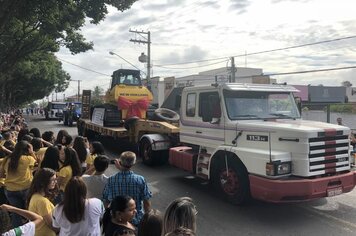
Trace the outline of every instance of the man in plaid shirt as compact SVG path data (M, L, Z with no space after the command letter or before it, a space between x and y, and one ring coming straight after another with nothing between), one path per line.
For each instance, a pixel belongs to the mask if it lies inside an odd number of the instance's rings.
M103 193L103 200L106 206L117 196L122 195L126 195L130 196L135 200L137 213L135 217L132 222L136 226L139 224L145 212L149 212L151 205L149 200L152 196L152 195L148 188L147 184L143 176L135 174L131 169L136 162L136 154L130 151L126 151L121 154L119 159L115 159L115 166L121 171L114 175L109 178L107 183L104 188Z

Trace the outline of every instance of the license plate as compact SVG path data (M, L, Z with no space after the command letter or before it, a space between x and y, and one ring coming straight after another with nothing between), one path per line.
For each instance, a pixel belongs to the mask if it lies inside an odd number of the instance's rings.
M327 196L330 197L331 197L342 194L343 192L342 187L337 187L339 188L327 189Z

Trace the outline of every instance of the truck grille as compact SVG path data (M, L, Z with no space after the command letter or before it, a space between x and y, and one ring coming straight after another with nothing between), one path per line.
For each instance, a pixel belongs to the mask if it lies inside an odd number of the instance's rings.
M350 169L349 158L349 139L348 135L343 134L343 131L335 131L333 132L319 132L318 137L314 138L309 138L309 171L315 175L331 173L335 173L341 171Z

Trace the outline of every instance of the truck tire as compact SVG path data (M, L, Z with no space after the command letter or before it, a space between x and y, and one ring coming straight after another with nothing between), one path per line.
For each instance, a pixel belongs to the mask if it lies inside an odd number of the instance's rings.
M236 205L243 205L249 202L250 198L250 194L249 181L248 174L242 162L234 159L230 157L231 158L227 158L228 162L228 172L226 169L226 164L224 158L222 158L213 162L212 171L212 182L214 186L222 195L226 199L230 202Z
M167 163L168 158L168 154L167 150L157 151L152 150L152 145L150 141L146 138L145 138L141 140L139 144L139 156L141 157L144 164L149 166L153 166L162 165L166 163Z
M154 111L154 115L160 120L165 121L175 122L179 121L180 117L180 115L176 112L172 110L165 108L159 108Z
M152 145L148 139L143 139L140 141L139 148L139 154L142 159L143 163L147 165L151 166L155 163L154 162L153 158L154 152L152 149Z

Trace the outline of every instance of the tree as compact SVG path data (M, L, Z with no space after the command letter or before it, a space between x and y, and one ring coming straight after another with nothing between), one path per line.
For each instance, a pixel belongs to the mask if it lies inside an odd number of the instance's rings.
M110 5L115 7L121 11L128 9L136 0L22 0L0 0L0 107L19 104L28 98L27 102L42 96L48 95L51 89L57 92L63 91L68 85L69 75L61 69L60 62L54 58L53 53L58 51L61 46L67 47L73 54L84 52L93 48L93 43L86 40L80 32L87 18L93 24L97 24L104 19L108 12L107 7ZM35 59L40 54L40 58L51 57L49 63L41 62ZM50 75L55 76L50 79Z
M0 80L0 95L1 93L0 107L4 107L17 106L22 104L31 102L49 95L54 90L63 91L68 87L70 76L62 69L61 64L55 57L53 54L36 52L27 60L23 60L17 63L13 69L7 73L3 80Z
M104 90L100 87L95 85L94 90L92 90L92 105L99 105L104 103L103 99L101 98L103 94Z
M352 83L349 81L343 81L342 84L342 86L347 87L352 87Z
M106 17L105 16L108 12L107 5L115 6L118 10L123 11L129 8L137 0L45 0L2 0L0 3L0 72L4 73L25 57L36 51L57 52L61 46L65 46L74 54L86 51L93 48L93 42L86 42L86 40L80 32L81 28L84 24L87 17L92 24L97 24Z

